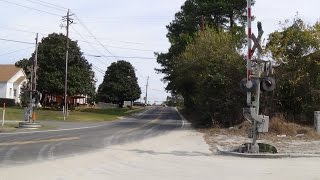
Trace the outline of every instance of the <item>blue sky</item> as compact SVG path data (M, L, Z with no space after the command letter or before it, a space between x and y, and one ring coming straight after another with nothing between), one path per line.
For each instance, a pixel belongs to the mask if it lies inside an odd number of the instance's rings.
M62 7L69 8L101 43L104 44L105 48L100 45L81 24L77 19L70 29L70 37L74 40L79 40L79 44L88 61L93 64L96 69L104 71L111 63L116 61L113 55L117 56L132 57L148 57L146 58L118 58L129 61L136 69L136 73L139 80L139 84L145 94L146 77L150 75L149 88L149 99L152 104L155 101L164 101L167 95L164 90L165 84L160 80L164 75L154 73L154 69L159 67L155 59L146 59L154 57L153 51L167 51L169 44L166 37L167 31L165 27L169 22L173 20L175 12L179 11L180 7L184 2L184 0L118 0L116 1L106 0L0 0L0 38L17 40L34 43L35 34L30 32L39 32L41 38L53 32L60 32L65 33L65 29L59 28L62 22L60 16L67 14ZM256 4L253 8L253 15L255 15L257 21L262 21L265 32L265 36L275 30L280 29L279 21L283 21L286 19L292 19L297 11L307 23L314 24L319 18L318 7L320 7L320 0L314 0L302 1L294 0L257 0ZM29 58L34 49L34 45L0 41L0 59L2 64L14 63L18 60L24 58ZM97 86L101 83L104 74L96 70ZM55 4L61 7L51 8L39 5L44 2ZM51 13L40 12L30 8L33 8ZM89 55L98 55L102 57L96 58ZM91 45L83 41L92 42ZM22 7L18 5L27 6L28 8ZM15 4L10 4L6 2L17 3ZM106 47L112 54L107 52ZM253 32L257 32L254 27ZM10 53L14 51L18 52Z

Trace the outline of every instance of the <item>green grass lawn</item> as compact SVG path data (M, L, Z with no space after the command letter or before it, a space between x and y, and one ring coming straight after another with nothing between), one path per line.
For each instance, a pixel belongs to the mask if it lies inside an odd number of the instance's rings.
M128 116L134 113L142 112L144 108L136 107L132 109L126 108L121 108L123 109L117 108L100 109L96 108L86 108L73 111L70 111L69 115L67 118L68 121L107 121L114 120L120 117L124 116ZM42 120L63 120L63 115L62 111L45 110L41 109L37 109L36 112L36 119L41 121ZM24 109L20 108L6 108L5 117L6 120L23 120L23 117ZM0 109L1 120L2 118L2 109Z

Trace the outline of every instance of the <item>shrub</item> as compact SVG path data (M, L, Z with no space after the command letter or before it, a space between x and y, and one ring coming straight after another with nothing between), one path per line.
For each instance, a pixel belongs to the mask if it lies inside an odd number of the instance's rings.
M4 98L0 98L0 106L2 107L5 102L5 106L10 107L11 106L15 106L16 104L15 105L15 100L13 99Z

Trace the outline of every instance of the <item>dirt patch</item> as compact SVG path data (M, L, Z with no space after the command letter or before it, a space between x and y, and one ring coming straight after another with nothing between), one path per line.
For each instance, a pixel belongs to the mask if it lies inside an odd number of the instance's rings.
M16 128L15 127L11 127L5 126L4 127L0 126L0 133L14 132Z
M320 154L320 135L311 127L307 127L285 122L281 117L277 117L277 119L272 119L270 123L269 133L259 134L258 138L258 142L272 144L277 148L279 153L291 153L314 154ZM218 146L219 146L227 150L230 150L239 147L241 144L253 141L247 137L248 131L252 124L246 121L238 126L224 129L219 128L199 129L200 132L204 133L204 137L206 141L210 146L210 151L216 152Z

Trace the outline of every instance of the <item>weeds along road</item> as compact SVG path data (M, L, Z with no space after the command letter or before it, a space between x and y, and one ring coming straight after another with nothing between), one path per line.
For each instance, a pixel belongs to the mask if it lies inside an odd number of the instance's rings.
M39 132L15 133L0 133L0 166L10 166L31 163L29 162L43 161L56 158L70 156L76 156L80 154L118 144L137 141L142 139L155 136L179 128L183 125L183 122L176 110L174 108L166 107L154 107L146 109L146 111L136 116L129 118L108 123L107 125L97 126L93 127L69 130L63 130Z

